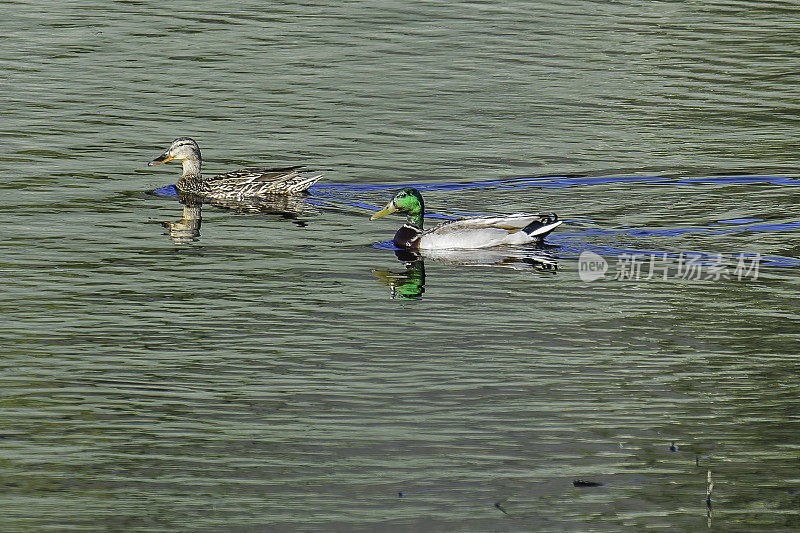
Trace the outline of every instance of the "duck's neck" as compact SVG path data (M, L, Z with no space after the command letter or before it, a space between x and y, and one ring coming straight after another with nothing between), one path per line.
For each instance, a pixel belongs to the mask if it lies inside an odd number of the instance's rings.
M201 165L200 160L192 158L193 159L182 159L183 172L181 177L176 184L179 189L188 190L196 190L200 188L203 182L200 171Z
M183 169L182 179L187 180L197 179L201 177L201 162L199 158L187 158L181 160Z
M407 223L414 226L420 230L423 230L424 218L422 211L411 213L410 211L407 216Z

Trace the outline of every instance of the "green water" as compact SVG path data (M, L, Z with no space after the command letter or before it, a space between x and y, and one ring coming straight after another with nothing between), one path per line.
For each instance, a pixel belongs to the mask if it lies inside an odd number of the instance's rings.
M798 461L798 336L796 179L800 8L791 2L462 2L231 3L199 6L176 2L3 2L0 246L0 527L3 531L701 531L793 531L800 527ZM178 200L147 192L177 181L177 166L146 167L176 137L186 135L200 142L208 174L244 166L305 164L326 176L296 219L204 206L197 240L176 243L157 222L181 219ZM553 248L485 256L428 258L411 270L383 246L403 220L397 216L370 222L368 217L405 183L421 186L429 209L440 214L556 211L566 222L548 239ZM708 280L613 280L621 253L763 257L757 278ZM612 269L604 280L583 282L577 258L587 250L603 256ZM714 483L710 518L706 502L708 470ZM576 488L576 480L603 484Z

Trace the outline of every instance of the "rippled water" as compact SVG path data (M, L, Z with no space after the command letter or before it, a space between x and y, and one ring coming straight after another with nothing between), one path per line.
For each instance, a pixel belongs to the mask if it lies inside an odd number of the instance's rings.
M800 7L792 2L355 2L202 4L4 1L2 68L0 270L5 278L0 296L0 528L6 531L91 530L440 531L795 530L800 526L798 460L798 339L797 148ZM209 173L250 165L305 164L326 174L307 201L281 215L204 206L199 234L168 235L159 222L180 220L184 210L168 190L179 169L145 165L183 134L199 140ZM420 187L433 216L555 210L565 221L544 247L434 257L404 265L387 246L401 218L367 219L406 183ZM662 262L668 278L623 275L632 258ZM605 279L582 280L579 257L590 252L609 264ZM677 271L694 259L704 275L696 280ZM759 274L735 272L738 261L757 261Z

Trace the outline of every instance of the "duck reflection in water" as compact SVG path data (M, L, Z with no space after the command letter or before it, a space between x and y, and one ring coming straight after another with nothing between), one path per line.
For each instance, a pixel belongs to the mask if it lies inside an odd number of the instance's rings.
M373 274L384 284L390 287L391 291L391 298L401 300L414 300L421 299L425 289L425 269L423 259L417 254L404 250L395 250L395 254L400 261L404 263L405 270L401 272L390 271L386 270L372 270Z
M166 235L169 235L176 244L186 244L195 241L199 238L202 219L201 211L202 209L202 197L191 193L184 193L179 191L178 196L180 201L183 206L183 217L176 221L160 221L160 224L167 229Z
M300 227L305 227L307 223L297 217L315 210L313 206L305 202L302 196L272 195L250 200L246 202L230 200L208 199L196 194L182 191L178 189L177 196L183 207L182 218L174 221L158 221L166 230L165 234L171 237L175 244L187 244L198 240L200 236L200 230L202 219L202 207L204 203L239 213L278 215L290 220Z
M558 269L557 259L543 245L535 249L502 249L425 251L424 255L404 249L394 251L397 257L404 265L404 271L373 270L373 274L384 284L390 286L392 299L412 300L421 299L425 290L426 275L424 262L426 258L447 265L485 267L501 267L524 271L532 271L543 274L555 274Z

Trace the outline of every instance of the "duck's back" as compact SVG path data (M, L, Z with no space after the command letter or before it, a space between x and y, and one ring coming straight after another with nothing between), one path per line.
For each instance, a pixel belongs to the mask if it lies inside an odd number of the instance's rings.
M321 179L322 175L305 175L300 172L301 166L293 167L271 168L262 168L254 167L241 169L214 176L204 181L206 192L209 196L220 198L242 198L281 194L301 194L305 192L315 183Z
M556 215L548 215L518 213L510 215L473 217L445 222L423 233L418 245L422 249L474 249L505 245L516 245L541 240L549 231L540 235L535 230L539 227L549 223L553 228L558 225Z

